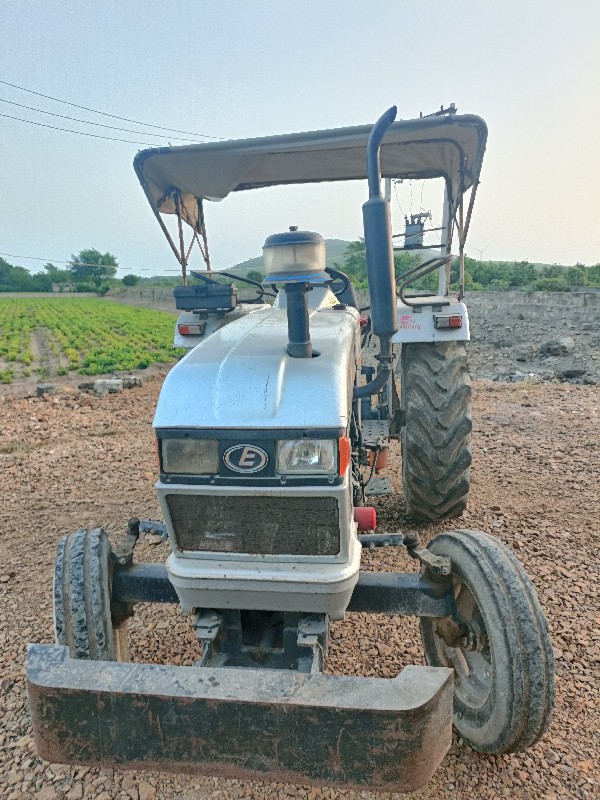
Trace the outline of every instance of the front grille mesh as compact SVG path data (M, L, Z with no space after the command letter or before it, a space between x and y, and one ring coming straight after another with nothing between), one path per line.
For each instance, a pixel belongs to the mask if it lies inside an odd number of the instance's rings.
M177 542L181 549L191 551L236 552L252 554L293 555L336 555L339 551L339 514L337 500L332 497L302 498L288 497L261 497L170 494L166 498Z

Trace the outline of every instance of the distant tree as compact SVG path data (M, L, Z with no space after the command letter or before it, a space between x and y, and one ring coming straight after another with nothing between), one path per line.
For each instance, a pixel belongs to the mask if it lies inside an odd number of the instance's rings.
M582 265L576 265L576 266L567 268L565 272L565 279L569 285L578 287L585 286L587 282L587 275L586 268Z
M98 287L109 278L113 277L116 273L118 265L116 257L108 252L102 254L97 250L92 248L83 250L76 255L72 255L69 263L69 267L72 277L75 282L86 283L91 283Z
M130 287L136 285L140 282L141 278L139 276L132 274L128 274L123 277L122 281L123 285Z
M538 279L533 283L532 288L537 291L552 291L557 292L568 291L569 285L564 277L543 277Z
M344 259L342 263L335 263L335 267L346 273L351 279L353 284L359 289L368 289L365 248L365 239L361 238L349 244L344 253ZM397 279L404 273L421 263L421 257L407 251L394 256L395 275ZM410 284L411 288L427 290L434 289L437 285L437 274L430 274Z
M561 278L564 274L564 267L558 264L554 264L544 268L542 273L544 278Z
M525 286L533 282L536 278L535 267L527 261L520 262L513 262L512 267L512 273L509 279L510 287Z
M10 292L15 291L20 292L37 291L41 290L36 285L33 276L25 268L12 265L4 259L0 257L0 291Z
M595 287L600 287L600 263L593 266L589 267L587 273L587 277L588 285Z
M73 278L70 269L60 268L49 262L44 265L43 269L46 271L46 276L50 278L53 284L66 284L71 282Z
M246 277L251 280L253 280L257 282L262 282L264 277L265 276L261 273L255 270L252 270L247 273Z
M354 284L359 288L366 288L367 277L365 251L365 243L363 237L350 243L347 247L344 253L344 261L340 264L336 263L335 267L348 274Z

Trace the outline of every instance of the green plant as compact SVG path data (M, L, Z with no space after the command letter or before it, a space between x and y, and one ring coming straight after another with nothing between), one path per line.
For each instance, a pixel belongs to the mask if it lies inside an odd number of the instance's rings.
M565 277L544 277L536 280L532 285L532 289L536 291L548 291L552 292L569 291L569 285Z
M117 370L143 369L155 363L168 363L174 361L180 353L172 348L174 316L163 312L102 301L96 298L72 298L56 296L51 298L20 298L8 300L0 299L0 357L28 368L34 359L30 349L31 338L36 329L42 329L54 356L61 366L57 371L57 375L64 375L74 369L87 376L107 373ZM34 368L38 375L46 375L46 367L38 366ZM11 379L16 370L10 369Z

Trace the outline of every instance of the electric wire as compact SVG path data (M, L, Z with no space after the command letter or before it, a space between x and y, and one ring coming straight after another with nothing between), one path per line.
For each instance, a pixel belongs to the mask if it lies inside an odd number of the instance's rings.
M158 134L151 133L147 134L147 132L100 123L94 122L52 112L32 107L2 98L0 98L0 102L10 104L25 109L59 118L77 122L84 124L120 131L129 132L136 134L147 135L153 136ZM194 141L184 137L174 136L170 135L166 138L184 141Z
M92 265L85 262L81 262L70 260L55 259L12 254L0 252L0 256L4 257L21 259L42 261L53 264L67 264L73 266L103 266L101 265ZM135 269L118 266L117 270L127 272L152 271L156 268L143 268L139 267ZM172 272L180 274L181 270L179 269L166 269L161 272Z
M134 119L124 117L77 104L48 95L2 80L0 80L0 84L63 104L93 113L150 128L176 133L180 133L199 138L205 138L219 140L224 140L220 137L181 130L139 121Z
M397 204L400 210L403 217L406 217L406 214L404 212L398 196L397 186L397 182L394 182L394 192Z
M154 143L127 140L115 137L104 136L87 132L64 128L21 118L11 115L0 113L0 117L2 117L18 121L37 126L59 131L64 132L68 132L93 138L127 143L152 147L160 147L161 145Z

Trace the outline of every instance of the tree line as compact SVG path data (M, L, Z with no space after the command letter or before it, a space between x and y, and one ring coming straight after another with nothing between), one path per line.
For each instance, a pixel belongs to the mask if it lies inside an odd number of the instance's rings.
M45 264L42 272L34 273L20 266L14 266L0 256L0 292L40 292L65 291L105 293L114 285L134 286L143 279L131 274L118 281L115 277L118 266L117 258L109 252L103 253L93 248L87 248L73 256L63 269L51 263ZM579 263L573 266L551 265L538 269L528 261L508 262L476 260L465 255L465 286L468 291L565 291L584 288L600 288L600 264L588 267ZM356 288L364 291L368 290L364 239L358 239L348 245L341 263L335 265L348 274ZM394 255L396 278L421 263L422 257L408 251ZM411 283L410 289L436 291L438 282L437 273L431 273ZM456 257L451 266L451 288L458 288L459 264ZM260 281L264 277L259 271L248 272L248 278ZM162 279L173 285L177 284L177 279Z
M118 266L117 258L109 252L103 253L92 247L81 251L76 255L72 255L70 260L63 269L49 262L45 264L41 272L33 273L23 267L13 265L0 256L0 292L50 292L54 290L62 291L91 292L102 294L107 292L114 280ZM135 285L140 279L133 275L128 275L121 281L126 285Z
M538 269L528 261L511 262L487 261L479 260L465 256L465 288L470 291L506 291L510 290L533 291L566 291L583 288L600 288L600 264L589 267L579 263L574 266L551 265ZM364 240L359 239L349 245L345 252L343 262L335 265L348 274L357 289L368 290ZM395 255L394 262L396 279L409 270L419 265L424 259L419 255L407 251ZM437 271L412 282L410 288L427 291L436 291L438 284ZM452 288L457 289L459 280L459 261L457 257L452 261L450 277Z

